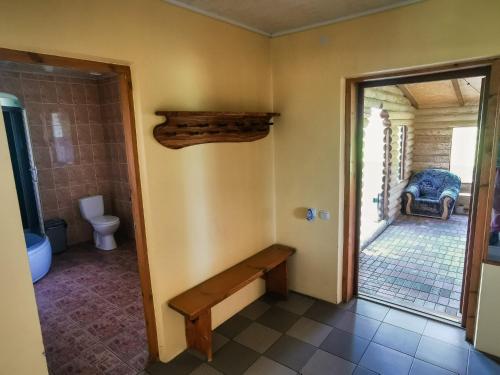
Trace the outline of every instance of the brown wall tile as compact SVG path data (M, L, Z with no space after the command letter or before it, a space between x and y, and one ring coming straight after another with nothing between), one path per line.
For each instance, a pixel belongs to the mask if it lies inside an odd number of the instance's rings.
M90 124L88 111L87 106L82 104L79 104L74 106L75 116L75 120L76 124Z
M40 189L54 189L55 187L53 174L52 169L42 169L38 171L38 178Z
M88 84L86 85L85 86L86 96L86 100L88 104L100 104L98 90L98 88L96 84Z
M41 102L46 103L57 103L57 97L56 86L54 82L48 81L40 81L40 86Z
M23 79L22 82L22 89L25 103L26 102L41 102L41 98L40 87L39 81L30 79Z
M34 158L36 166L40 169L44 169L51 168L52 166L51 158L50 153L49 147L39 146L34 146L33 149Z
M77 128L78 142L80 144L91 144L92 142L91 134L89 125L79 125L75 128Z
M73 186L70 188L70 192L72 200L77 202L80 198L87 196L87 189L85 184L81 184Z
M109 152L107 147L103 144L94 144L92 145L94 161L97 163L103 163L108 161L109 159Z
M41 125L34 125L29 127L29 131L32 145L35 146L48 146L48 142L47 137L45 133L45 127Z
M30 103L32 104L26 106L25 111L26 109L26 114L28 121L30 127L34 125L37 125L44 126L46 122L45 120L44 105L40 103ZM1 85L1 77L0 79L0 87Z
M99 125L90 125L92 142L94 144L100 143L104 143L104 130L103 126Z
M72 95L71 86L69 83L58 82L56 85L57 99L59 104L73 104L73 99Z
M70 77L57 74L43 74L0 70L0 90L16 95L25 104L31 133L35 162L39 170L39 177L44 219L60 217L68 222L68 240L70 244L79 242L92 240L92 227L81 216L77 199L90 195L102 194L104 198L105 213L119 216L122 223L117 236L133 236L133 225L123 131L123 126L121 118L118 82L114 77L99 80Z
M74 104L86 104L86 97L85 86L86 85L77 83L78 84L72 84L71 86Z
M54 181L54 185L57 187L64 187L69 186L69 180L68 173L66 168L54 168L53 171Z
M57 203L57 199L55 189L46 189L40 191L41 199L42 206L44 211L51 211L57 210L58 206Z
M83 164L92 164L94 163L92 147L91 145L85 145L79 145L80 157L80 163Z
M57 188L56 190L57 204L58 209L67 208L71 208L72 204L72 201L69 188L65 187L66 188Z
M101 109L99 105L87 105L88 116L89 118L89 123L94 124L102 124Z

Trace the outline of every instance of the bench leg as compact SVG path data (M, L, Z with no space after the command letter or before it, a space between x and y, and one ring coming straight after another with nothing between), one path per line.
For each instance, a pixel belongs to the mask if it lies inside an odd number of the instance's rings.
M289 297L288 296L287 269L287 262L285 261L280 264L271 270L267 272L265 277L266 283L266 292L279 295L285 298Z
M209 308L194 320L190 320L186 317L185 319L187 344L188 348L197 350L207 357L208 362L212 361L212 340L211 317L211 311Z

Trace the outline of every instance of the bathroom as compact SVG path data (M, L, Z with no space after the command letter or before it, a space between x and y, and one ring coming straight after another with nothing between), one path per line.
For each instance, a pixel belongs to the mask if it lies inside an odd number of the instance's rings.
M101 73L36 64L0 62L0 102L2 106L27 245L30 264L47 360L51 373L69 373L76 368L87 368L90 374L96 368L105 373L133 374L143 370L148 357L144 317L134 235L134 225L119 81L114 73ZM60 243L44 247L51 223L64 223L56 218L64 220L65 245Z

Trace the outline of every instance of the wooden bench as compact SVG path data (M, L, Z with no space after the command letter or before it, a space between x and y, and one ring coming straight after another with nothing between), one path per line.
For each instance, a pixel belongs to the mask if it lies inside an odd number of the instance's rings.
M288 294L287 279L287 260L296 250L284 245L274 244L249 258L179 295L169 301L168 306L185 316L185 327L187 344L189 348L197 350L206 355L208 361L212 361L212 341L211 308L255 280L261 277L265 279L266 285L266 292L276 294L286 298Z

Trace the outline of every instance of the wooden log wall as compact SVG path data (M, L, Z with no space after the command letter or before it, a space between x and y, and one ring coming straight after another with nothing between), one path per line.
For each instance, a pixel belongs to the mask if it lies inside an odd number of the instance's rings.
M468 105L470 106L423 109L417 110L414 124L415 130L413 161L413 171L419 171L428 168L434 168L449 169L453 127L477 127L478 105Z
M391 167L389 179L388 204L387 223L389 224L399 216L401 211L401 194L408 182L412 168L412 162L414 135L413 126L416 110L400 89L395 86L382 86L384 87L368 88L365 90L364 101L365 127L368 123L368 118L373 107L382 108L388 111L392 129L391 146ZM400 154L400 126L407 125L407 135L405 165L405 174L401 180L399 178Z

